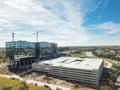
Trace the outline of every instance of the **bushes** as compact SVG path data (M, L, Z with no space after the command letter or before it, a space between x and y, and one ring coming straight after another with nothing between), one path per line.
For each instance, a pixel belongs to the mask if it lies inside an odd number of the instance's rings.
M29 90L29 88L26 84L26 82L22 82L22 84L21 82L22 86L20 86L18 90Z
M12 90L12 87L8 86L9 87L2 87L2 89L0 90Z
M6 59L6 57L4 53L0 53L0 59Z
M6 59L5 53L0 52L0 62L4 62L3 63L7 60Z
M17 89L20 90L27 90L29 89L24 86L21 86Z
M116 64L112 64L114 65L112 67L117 69L120 70L120 63Z
M120 63L116 64L113 64L111 71L109 72L103 73L105 74L103 75L107 77L104 77L104 79L101 86L100 85L100 90L116 90L114 83L115 83L117 78L119 74L120 67Z
M114 90L112 88L106 85L102 86L101 85L100 90Z

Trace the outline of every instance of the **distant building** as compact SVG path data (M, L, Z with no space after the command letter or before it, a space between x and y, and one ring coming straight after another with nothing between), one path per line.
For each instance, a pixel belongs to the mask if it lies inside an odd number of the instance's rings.
M86 57L92 57L95 56L91 53L93 52L86 52Z
M8 66L13 67L13 68L16 67L22 68L23 67L27 67L28 64L28 66L32 64L30 63L37 62L35 61L39 60L39 58L43 59L43 57L45 58L49 56L49 57L52 56L56 55L57 53L57 44L48 42L41 42L35 43L35 42L19 41L9 41L11 42L6 42L6 56L8 60Z
M51 75L57 77L70 81L77 82L88 86L97 87L99 86L99 80L102 74L103 68L104 68L104 64L102 59L85 58L79 58L63 57L59 57L61 58L56 58L52 60L42 61L37 63L33 63L32 66L32 70L43 72L47 74L47 75Z
M62 57L67 56L70 54L68 53L70 52L66 51L67 52L63 51L58 53L59 55L60 56L64 56Z
M97 55L104 54L104 50L98 49L96 50L95 51Z

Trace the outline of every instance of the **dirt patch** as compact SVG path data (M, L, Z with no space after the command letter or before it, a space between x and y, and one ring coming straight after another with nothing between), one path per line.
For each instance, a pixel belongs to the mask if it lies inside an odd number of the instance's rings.
M7 64L3 63L5 64L0 64L0 74L9 75L13 75L13 73L9 71L8 66L7 68Z
M44 74L44 75L37 72L33 72L29 74L27 74L24 76L22 77L25 79L33 79L33 80L42 82L51 84L56 85L63 86L64 87L71 88L71 90L93 90L93 88L85 87L81 86L78 84L74 84L70 82L68 82L64 80L59 79L52 76L48 76Z
M107 61L104 61L104 67L109 68L111 68L112 67L112 63Z

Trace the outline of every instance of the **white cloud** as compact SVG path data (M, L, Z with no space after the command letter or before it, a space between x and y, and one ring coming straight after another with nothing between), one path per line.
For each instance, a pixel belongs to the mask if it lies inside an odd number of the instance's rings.
M10 0L5 0L1 2L8 6L10 6L17 9L24 11L28 10L31 5L32 7L32 3L31 0L23 0L25 1L18 0L14 0L8 1Z
M95 11L97 8L103 4L104 4L105 1L103 0L90 0L84 1L86 0L80 0L81 1L80 4L80 8L83 13L84 14L85 14L89 12ZM107 1L108 1L109 0L107 0ZM107 2L106 3L107 5ZM79 1L79 0L78 0L78 1Z
M31 41L35 41L35 36L33 36L33 32L34 32L37 30L48 30L44 32L41 32L39 36L39 40L51 41L57 42L60 45L65 45L69 46L78 45L88 45L88 44L91 39L91 37L87 31L85 27L82 26L83 22L84 24L84 19L85 15L87 12L96 10L103 0L95 0L95 2L92 0L88 0L87 2L84 0L69 0L71 1L65 0L59 0L61 1L55 0L10 0L1 0L0 3L0 25L2 30L0 30L0 31L3 34L9 33L7 36L1 37L0 38L4 38L7 40L4 40L0 39L0 40L4 42L8 40L12 40L10 39L11 35L12 30L13 31L16 33L15 36L15 40L19 40L19 39ZM98 27L93 27L96 28L103 28L104 25L102 26L98 25ZM111 27L111 28L115 28L116 26L115 27ZM108 25L104 24L107 25L105 27Z
M47 35L49 36L47 40L51 40L59 42L59 41L62 42L68 41L68 42L64 43L66 46L66 43L69 43L69 40L72 42L72 41L77 42L72 36L76 36L76 38L83 37L88 38L86 34L83 30L80 30L82 22L83 22L83 17L79 7L75 7L71 2L65 1L64 0L60 1L61 5L64 7L62 11L61 12L60 6L58 1L46 2L42 2L38 3L34 1L30 0L23 0L25 1L15 0L10 1L8 0L4 0L6 1L1 1L3 8L2 6L0 10L1 12L0 21L1 21L0 23L4 29L10 28L8 29L12 30L10 32L13 30L17 33L19 33L19 34L16 34L16 39L24 39L21 37L25 36L24 37L25 40L25 38L29 40L34 40L31 38L33 38L32 36L30 37L29 38L25 37L26 34L23 34L25 33L33 35L31 34L33 33L27 33L27 32L32 29L30 28L35 29L31 31L37 31L35 30L37 27L38 31L40 29L44 29L47 27L48 32L52 33ZM21 29L29 29L27 30L22 31L23 32L21 35L18 30L22 27L24 27ZM79 41L87 41L87 39L82 39ZM78 33L83 32L82 36L81 34L80 36ZM41 26L46 26L43 28L41 28ZM48 7L52 9L45 8ZM55 35L57 37L54 37ZM74 44L74 43L71 44L75 45ZM76 29L71 29L74 28ZM44 39L44 34L43 37ZM61 41L59 40L62 39ZM53 34L54 36L52 36ZM29 28L26 28L27 27ZM52 39L49 39L50 38Z
M0 28L0 31L2 31L2 28Z
M109 22L106 22L99 24L91 26L94 27L92 28L98 30L102 30L107 34L109 34L120 33L120 23Z

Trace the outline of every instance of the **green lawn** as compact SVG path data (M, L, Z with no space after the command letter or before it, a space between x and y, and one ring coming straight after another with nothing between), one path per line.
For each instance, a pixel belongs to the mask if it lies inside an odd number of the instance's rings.
M0 90L50 90L41 86L31 85L33 84L27 84L24 82L13 80L7 78L1 77L0 78Z

